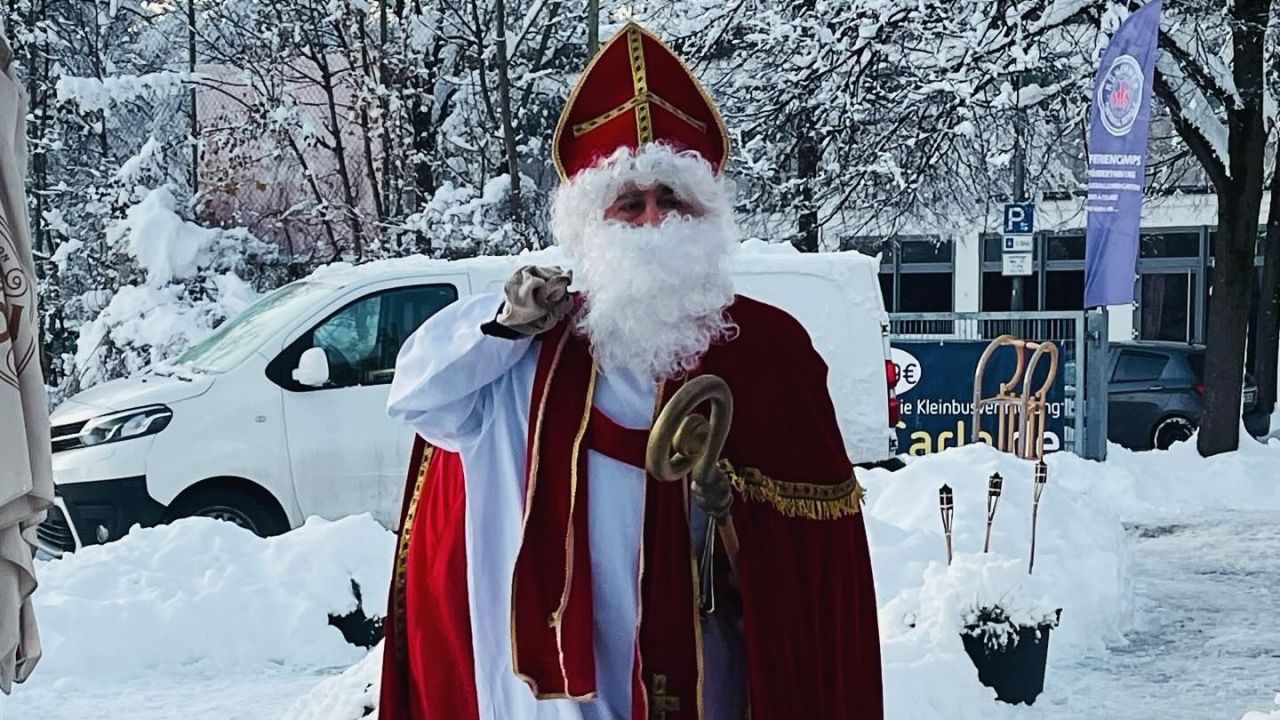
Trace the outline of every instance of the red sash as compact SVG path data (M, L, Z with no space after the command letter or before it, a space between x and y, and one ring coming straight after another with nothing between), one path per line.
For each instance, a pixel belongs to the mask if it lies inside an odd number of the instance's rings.
M515 671L540 698L592 699L596 692L591 573L588 536L586 450L594 449L629 464L642 466L647 432L622 428L591 407L597 373L586 341L563 324L543 337L532 394L523 533L513 578L513 660ZM664 483L647 478L640 585L641 616L633 674L633 718L646 718L651 703L670 720L692 720L701 717L701 644L695 562L689 533L687 491L683 483Z

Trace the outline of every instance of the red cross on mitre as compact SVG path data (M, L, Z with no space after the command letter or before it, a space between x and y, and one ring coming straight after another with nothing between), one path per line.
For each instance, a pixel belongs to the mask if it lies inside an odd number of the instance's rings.
M560 176L567 180L622 147L637 149L646 143L662 142L682 151L698 152L719 172L728 159L729 139L723 121L713 101L679 57L659 39L635 23L628 23L601 48L579 79L560 118L553 143L553 158Z

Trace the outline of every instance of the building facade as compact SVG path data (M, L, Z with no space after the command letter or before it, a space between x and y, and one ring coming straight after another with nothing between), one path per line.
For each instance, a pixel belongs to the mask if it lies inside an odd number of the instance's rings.
M1135 278L1135 301L1131 307L1119 306L1108 308L1112 341L1136 339L1203 343L1212 278L1217 204L1214 195L1185 195L1150 200L1145 211ZM874 240L862 238L842 242L841 247L881 255L881 285L886 308L893 312L945 312L1010 311L1014 278L1003 276L1000 234L979 228L949 242L927 236L909 236ZM1024 279L1024 310L1083 310L1085 243L1085 213L1079 200L1037 202L1037 230L1034 241L1033 273ZM1264 198L1255 266L1261 267L1262 238L1268 201ZM987 221L985 228L999 229L999 216Z

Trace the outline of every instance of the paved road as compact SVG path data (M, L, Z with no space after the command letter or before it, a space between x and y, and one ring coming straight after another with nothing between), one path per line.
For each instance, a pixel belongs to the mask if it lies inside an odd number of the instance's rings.
M1125 646L1058 671L1048 684L1055 687L1035 708L1018 716L1080 720L1239 720L1246 710L1275 709L1272 699L1280 692L1280 513L1222 513L1198 519L1129 527L1133 539L1138 625ZM1212 479L1206 477L1206 491L1211 491Z

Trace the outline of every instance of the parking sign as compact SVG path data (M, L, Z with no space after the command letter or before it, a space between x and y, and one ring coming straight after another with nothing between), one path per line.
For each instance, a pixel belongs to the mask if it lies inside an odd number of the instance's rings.
M1024 252L1029 253L1033 251L1034 239L1034 235L1005 235L1003 239L1003 252Z
M1031 253L1005 253L1002 257L1002 275L1007 276L1029 276L1033 274L1033 258Z
M1034 233L1034 203L1010 203L1004 205L1003 233L1007 235L1028 235Z

